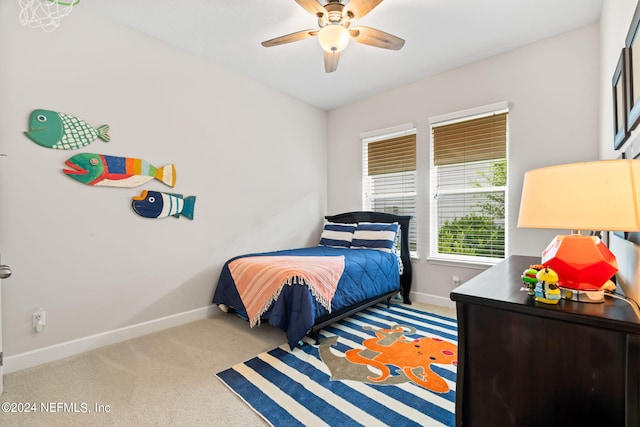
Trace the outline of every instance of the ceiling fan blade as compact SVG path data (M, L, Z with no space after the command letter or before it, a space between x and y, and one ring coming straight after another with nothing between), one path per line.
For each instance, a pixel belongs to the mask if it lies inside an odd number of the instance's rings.
M298 4L310 13L316 17L320 18L324 15L326 11L322 4L319 3L318 0L295 0Z
M325 73L329 73L333 72L337 70L338 62L339 62L340 54L339 52L330 52L324 51L324 55Z
M284 44L302 40L311 37L318 35L319 30L305 30L278 37L262 42L262 46L267 47L271 47Z
M404 46L405 40L385 32L373 28L362 26L358 26L350 29L349 32L352 38L356 41L360 43L377 47L394 50L399 50Z
M381 0L350 0L345 6L343 12L343 16L347 17L350 19L359 19L363 17L367 14L383 1Z

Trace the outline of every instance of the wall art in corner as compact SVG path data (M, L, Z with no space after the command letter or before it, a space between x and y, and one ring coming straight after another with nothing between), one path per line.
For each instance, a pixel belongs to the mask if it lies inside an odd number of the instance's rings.
M640 44L637 43L640 32L640 2L638 2L625 41L625 47L627 54L625 66L626 80L626 98L627 120L627 130L630 132L636 128L640 122L640 59L639 50Z
M196 196L189 196L184 199L184 195L159 192L157 191L143 190L141 194L132 198L132 208L140 216L148 218L163 218L171 216L177 218L184 216L193 221L194 215L194 211Z
M627 122L628 118L626 104L627 78L627 49L623 48L619 57L612 79L613 109L614 141L614 149L619 149L629 137L630 133Z
M93 153L81 153L73 156L65 162L69 169L62 169L66 175L84 184L97 186L125 187L130 188L142 185L154 179L158 180L171 187L175 187L176 177L176 169L172 163L158 168L141 159L111 156Z
M48 148L64 150L74 150L88 145L98 137L105 142L110 142L109 129L109 125L102 125L97 128L93 127L86 122L72 115L41 109L36 109L31 112L29 119L29 131L23 133L34 142L44 147Z

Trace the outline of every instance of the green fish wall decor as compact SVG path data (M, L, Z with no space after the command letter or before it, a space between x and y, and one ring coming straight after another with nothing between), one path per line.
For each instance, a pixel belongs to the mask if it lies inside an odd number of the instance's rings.
M84 121L74 116L49 110L38 109L31 112L29 119L29 131L25 132L25 135L34 142L44 147L63 150L74 150L88 145L97 138L101 139L105 142L110 142L110 136L108 135L109 125L102 125L96 129Z

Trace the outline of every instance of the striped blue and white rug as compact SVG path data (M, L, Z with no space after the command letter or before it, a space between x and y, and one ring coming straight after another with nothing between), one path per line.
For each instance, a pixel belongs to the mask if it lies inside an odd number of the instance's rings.
M417 310L405 305L393 305L389 308L381 304L336 323L322 331L320 345L305 345L292 351L285 345L218 373L217 377L270 424L274 426L310 425L315 426L450 426L454 425L456 365L451 363L441 364L432 361L445 361L437 355L416 354L413 358L400 357L392 351L385 352L396 339L400 346L419 347L419 343L431 343L420 350L443 344L437 350L451 359L451 347L455 350L454 360L457 355L457 324L453 319ZM438 377L440 392L430 391L430 383L418 385L425 366L431 370L426 378ZM359 356L360 364L350 363L344 355L352 348L351 355ZM385 370L389 375L384 384L376 383L375 379L383 376ZM416 365L411 367L403 374L404 365ZM362 360L372 360L371 364L362 364ZM402 332L397 331L400 324ZM315 343L307 338L309 344Z

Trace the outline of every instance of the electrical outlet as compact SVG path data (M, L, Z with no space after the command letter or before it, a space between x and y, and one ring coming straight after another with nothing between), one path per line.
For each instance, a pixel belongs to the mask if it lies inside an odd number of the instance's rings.
M457 276L452 276L452 285L455 287L459 286L461 282L459 277Z
M41 309L37 309L32 315L32 321L33 327L38 333L42 331L44 326L46 323L46 312Z

